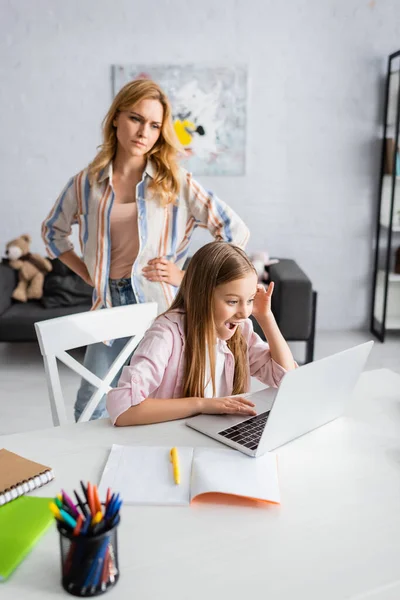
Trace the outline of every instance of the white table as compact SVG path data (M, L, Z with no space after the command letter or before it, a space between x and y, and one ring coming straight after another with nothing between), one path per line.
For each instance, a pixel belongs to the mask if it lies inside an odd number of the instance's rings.
M196 503L190 507L123 507L119 536L120 581L107 597L137 600L242 600L250 598L277 600L362 600L398 600L400 596L400 376L387 369L363 373L346 416L279 449L279 473L282 501L280 506L232 505ZM53 496L62 488L72 492L82 479L98 482L112 443L168 445L217 445L217 443L188 428L181 422L131 428L112 428L106 420L0 437L0 445L54 467L56 480L37 491L40 496ZM6 583L0 585L0 599L45 599L65 596L60 584L59 546L55 528L51 528Z

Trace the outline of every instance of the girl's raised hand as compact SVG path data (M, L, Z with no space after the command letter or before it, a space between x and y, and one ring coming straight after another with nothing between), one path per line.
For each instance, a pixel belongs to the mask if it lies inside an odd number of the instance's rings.
M200 398L200 412L204 414L232 414L253 415L257 414L254 408L255 405L249 400L240 396L236 396L232 397L210 398Z
M146 267L143 268L143 275L150 281L164 282L177 287L180 285L183 278L184 272L179 269L176 264L163 257L158 257L149 261Z
M257 291L253 303L253 309L252 314L256 319L268 317L272 314L271 307L271 300L274 288L274 282L270 282L266 290L263 285L259 284L257 286Z

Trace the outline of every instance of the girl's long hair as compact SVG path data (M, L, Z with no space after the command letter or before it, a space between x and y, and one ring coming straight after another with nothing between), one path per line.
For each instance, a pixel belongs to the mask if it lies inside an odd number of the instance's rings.
M131 109L134 105L144 99L151 99L158 100L163 108L163 120L159 138L147 156L151 159L155 169L155 176L148 188L159 196L163 205L175 201L180 189L180 171L178 163L179 154L183 152L173 127L171 107L167 96L155 82L145 79L138 79L125 85L116 96L103 121L102 127L103 135L103 142L97 155L89 166L89 178L91 183L97 181L102 171L115 157L117 149L117 143L116 128L113 123L119 112Z
M254 267L248 257L240 248L225 242L218 241L209 243L198 250L191 259L178 292L169 310L183 310L185 314L185 369L183 393L183 397L204 397L206 370L206 352L208 351L213 392L214 396L216 392L215 375L215 326L213 314L213 301L215 288L220 285L235 280L240 279L251 273L255 273ZM232 395L247 392L248 380L247 355L247 345L239 327L226 343L234 356L235 368Z

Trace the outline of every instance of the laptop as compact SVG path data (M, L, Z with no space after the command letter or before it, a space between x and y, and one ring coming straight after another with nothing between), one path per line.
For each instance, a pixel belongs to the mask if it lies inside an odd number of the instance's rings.
M186 421L186 425L250 456L257 457L315 429L341 416L367 361L374 342L370 341L344 351L305 365L287 373L278 388L268 388L245 396L255 403L256 416L241 417L233 415L199 415Z

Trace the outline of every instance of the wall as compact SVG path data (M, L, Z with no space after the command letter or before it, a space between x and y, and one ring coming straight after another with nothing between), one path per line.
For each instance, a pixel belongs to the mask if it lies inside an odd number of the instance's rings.
M386 67L386 55L400 46L400 26L396 0L288 0L278 3L274 0L201 0L146 2L94 0L1 0L0 45L0 111L2 196L0 202L0 244L26 231L33 235L33 250L44 252L38 228L67 179L90 161L100 140L100 123L111 100L110 65L114 63L163 63L248 64L250 79L248 123L247 176L233 178L200 178L206 186L228 201L246 220L252 232L249 250L267 249L271 255L294 257L312 279L319 294L319 328L360 328L366 323L370 298L373 220L375 216L383 78Z

